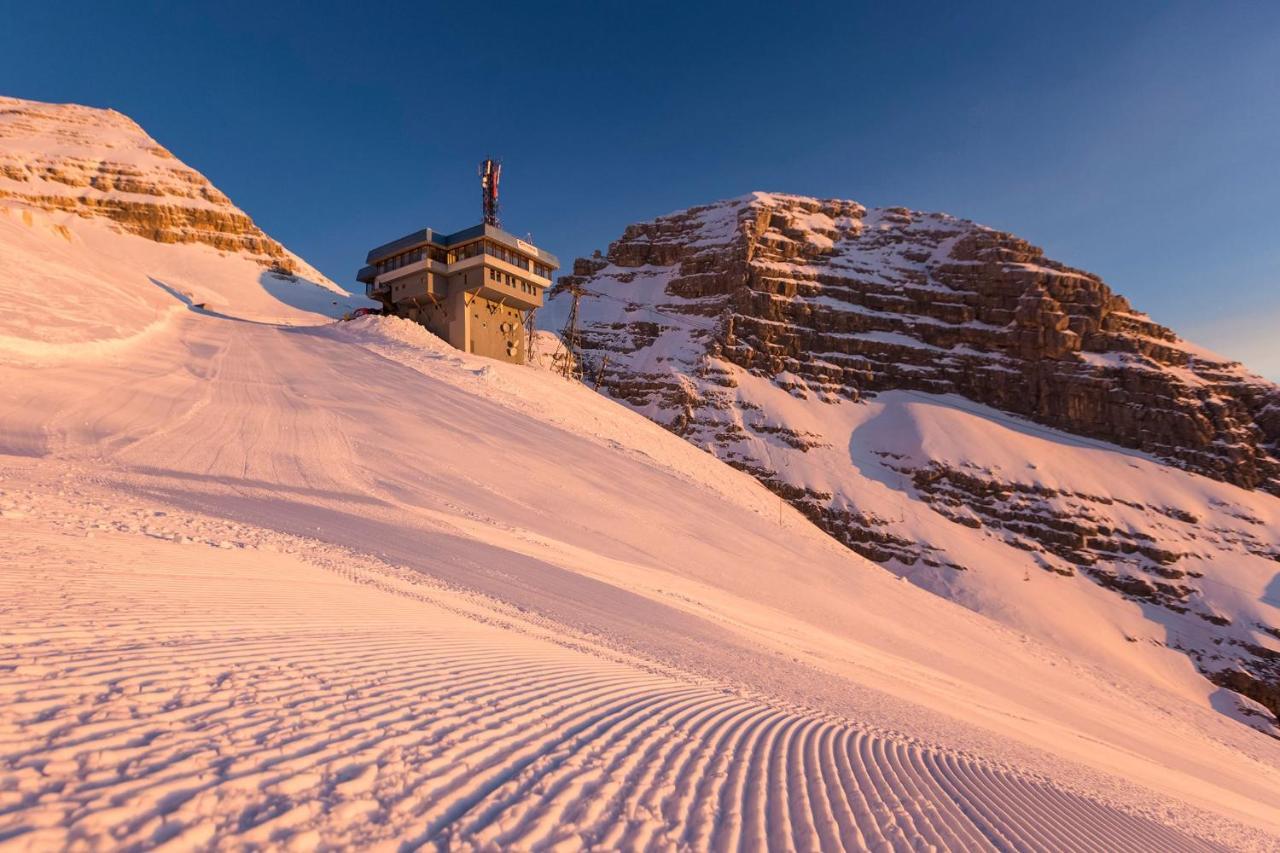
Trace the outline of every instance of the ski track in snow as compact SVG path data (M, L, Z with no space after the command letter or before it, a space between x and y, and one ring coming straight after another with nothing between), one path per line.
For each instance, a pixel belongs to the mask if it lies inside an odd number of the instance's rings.
M17 556L0 575L2 638L11 664L0 667L0 841L45 850L83 840L93 846L296 845L538 849L562 844L610 849L849 849L1212 850L1187 836L975 759L861 730L846 721L770 705L706 683L690 682L470 620L433 603L387 592L347 568L343 576L283 555L173 545L109 533L94 540L0 527L0 547Z

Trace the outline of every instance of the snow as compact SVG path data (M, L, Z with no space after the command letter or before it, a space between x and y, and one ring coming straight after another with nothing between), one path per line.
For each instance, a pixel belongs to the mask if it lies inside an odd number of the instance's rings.
M6 308L0 315L0 353L33 361L104 358L160 332L178 316L203 303L209 311L231 310L242 319L272 322L305 323L338 316L369 303L346 292L317 273L291 280L275 275L255 259L197 244L165 245L114 230L108 223L67 213L52 213L0 202L0 300Z
M1058 510L1084 509L1105 526L1153 535L1159 547L1186 554L1177 568L1204 575L1191 583L1200 590L1193 602L1207 613L1230 613L1240 640L1275 649L1279 644L1254 626L1280 624L1280 603L1266 597L1280 580L1275 562L1240 546L1240 542L1257 542L1259 552L1273 543L1280 526L1280 501L1169 467L1145 454L1047 428L953 396L895 390L858 404L842 401L815 407L768 380L732 368L736 396L747 403L747 416L822 437L823 445L800 451L762 435L748 439L743 450L793 482L833 494L837 502L885 516L887 532L941 548L949 557L973 570L961 573L918 565L895 568L913 581L1109 670L1139 677L1155 672L1186 699L1206 704L1212 687L1187 665L1180 652L1153 644L1136 647L1128 638L1139 637L1174 646L1214 645L1196 618L1170 619L1167 612L1124 601L1082 576L1063 577L1039 570L1024 550L1007 545L992 531L954 525L921 502L909 478L897 470L941 463L957 470L975 470L988 480L1057 491ZM1153 507L1179 512L1196 521L1152 520Z
M621 405L546 370L459 354L408 321L373 317L332 324L343 298L323 282L266 282L250 260L193 245L155 245L94 221L1 215L1 287L10 303L0 333L21 343L0 352L0 841L24 847L225 847L744 848L1273 848L1280 837L1280 745L1210 707L1187 659L1155 646L1138 664L1086 639L1113 624L1089 585L1031 584L1038 592L1010 602L1026 631L923 591L840 546L755 481ZM965 430L1001 429L997 442L1050 442L1074 452L1046 475L1063 484L1107 474L1108 465L1153 463L1085 443L1069 444L951 401L904 397L871 408L825 407L873 445L962 456L972 444ZM926 523L909 502L895 498L894 475L854 443L829 450L869 472L850 499L909 525ZM813 409L744 373L738 387L766 405L758 421L804 426ZM1016 447L980 461L1016 472ZM971 556L1014 571L993 543ZM1216 485L1195 481L1204 502L1223 498ZM33 295L53 286L65 299L51 306ZM1049 631L1029 627L1057 610Z
M1134 355L1123 352L1100 352L1080 351L1075 354L1081 361L1092 366L1111 369L1133 368L1140 367L1140 362Z
M853 339L932 352L946 353L950 354L952 350L941 347L934 346L920 340L898 332L877 331L869 332L839 332L827 333L830 337L837 338Z
M1125 815L985 761L725 690L716 684L656 669L582 637L570 647L563 632L531 623L482 598L279 535L225 547L173 544L154 534L110 531L76 539L46 523L19 532L0 527L0 542L40 585L7 571L0 580L11 615L6 638L19 649L0 681L9 698L0 717L7 724L37 716L40 746L26 751L2 792L7 805L39 799L0 821L0 831L31 847L150 845L161 841L186 848L235 837L236 844L364 847L463 839L485 846L528 847L593 840L606 847L745 844L902 845L922 838L952 849L988 849L993 838L1032 845L1039 832L1016 815L1036 810L1063 821L1056 838L1078 844L1210 848L1147 819ZM784 818L791 766L811 775L807 805ZM207 532L218 524L198 516L164 517L163 525ZM119 613L105 627L92 613ZM97 518L107 515L132 508L101 506ZM145 718L144 738L129 722Z

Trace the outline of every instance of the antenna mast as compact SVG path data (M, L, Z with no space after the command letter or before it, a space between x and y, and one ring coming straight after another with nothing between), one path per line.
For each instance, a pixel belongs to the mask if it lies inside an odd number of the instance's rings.
M483 209L483 224L499 227L499 181L501 170L501 162L491 158L487 158L479 164L479 176L481 180Z

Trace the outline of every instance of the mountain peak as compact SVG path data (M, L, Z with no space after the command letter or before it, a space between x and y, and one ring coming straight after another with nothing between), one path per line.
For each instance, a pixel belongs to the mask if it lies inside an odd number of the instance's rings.
M1280 711L1279 626L1265 593L1280 553L1280 389L1233 362L1186 342L1138 311L1097 276L1061 263L1024 239L949 215L776 193L754 193L630 225L602 256L579 260L551 299L555 307L573 285L582 285L578 325L584 371L607 393L761 481L846 545L932 590L1015 620L1020 628L1059 636L1080 630L1051 603L1078 594L1104 614L1122 600L1150 605L1151 640L1188 651L1204 674ZM999 578L1023 576L1043 582L1010 586Z
M51 104L0 96L0 201L40 210L70 212L82 217L106 220L119 229L161 243L199 243L252 257L263 265L303 274L316 281L324 278L266 234L203 175L180 161L129 117L117 111L70 104Z

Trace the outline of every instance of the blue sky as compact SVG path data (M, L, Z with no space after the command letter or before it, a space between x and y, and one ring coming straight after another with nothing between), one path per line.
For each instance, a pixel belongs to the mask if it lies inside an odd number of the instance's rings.
M479 219L475 161L490 153L504 158L504 226L533 238L566 260L605 246L627 223L758 188L949 212L1015 232L1067 263L1096 272L1155 318L1274 377L1280 370L1280 3L1197 2L916 4L665 3L373 4L331 3L74 3L8 4L0 33L0 94L119 108L226 192L273 235L347 287L369 247L418 227L462 228Z

